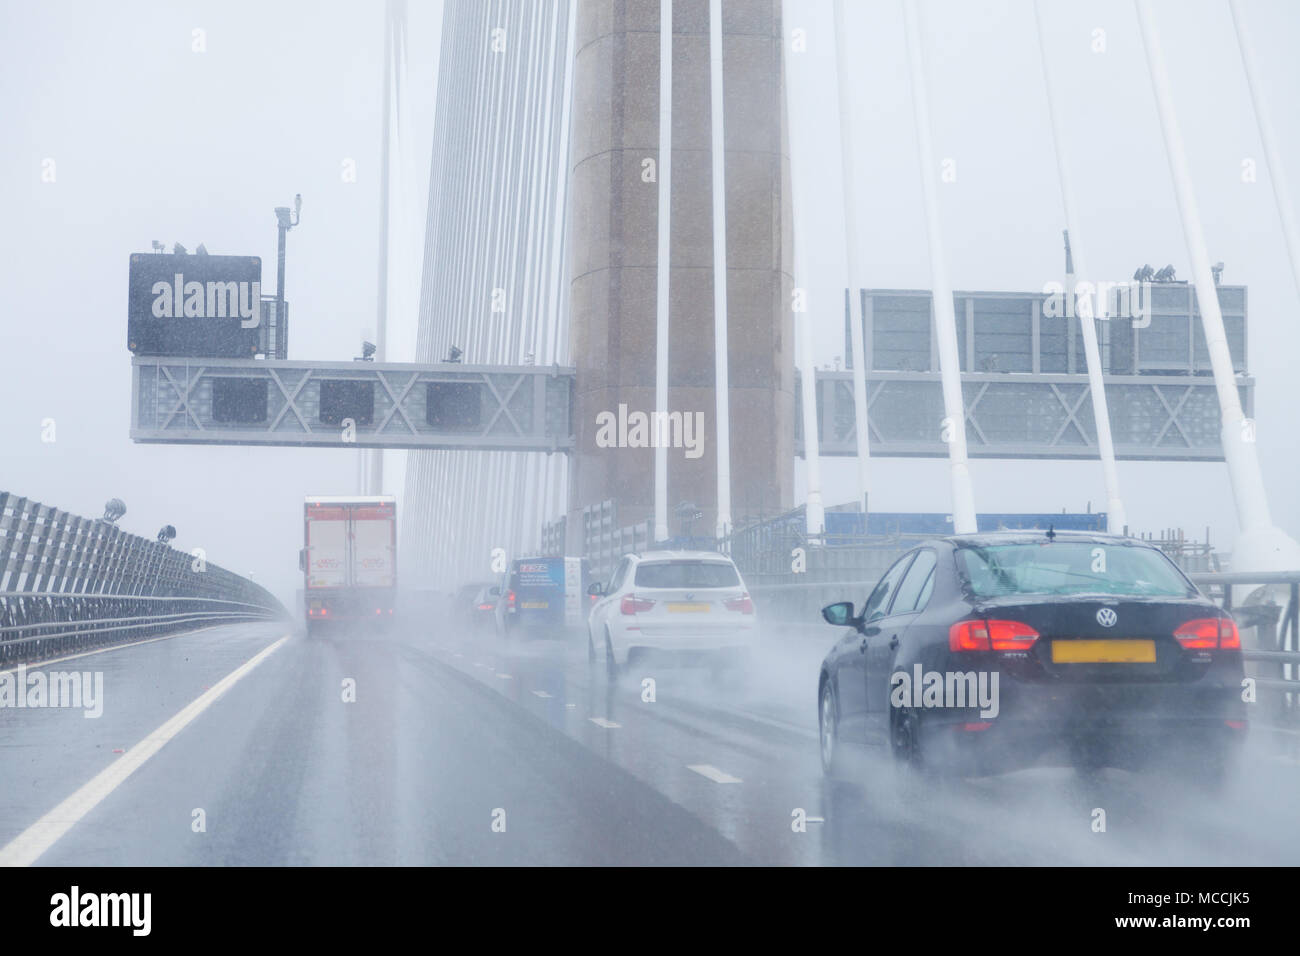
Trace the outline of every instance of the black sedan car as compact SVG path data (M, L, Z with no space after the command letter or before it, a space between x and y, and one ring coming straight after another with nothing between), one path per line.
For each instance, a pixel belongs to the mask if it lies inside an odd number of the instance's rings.
M1163 552L1132 538L1048 531L962 535L926 542L903 555L884 574L858 613L851 602L833 603L821 611L826 622L846 629L822 663L818 693L821 760L827 774L839 774L849 751L860 745L887 748L904 766L972 776L1038 765L1072 765L1087 770L1109 765L1136 770L1168 755L1211 783L1222 779L1246 732L1241 641L1233 618L1204 596Z
M491 583L474 583L462 586L454 597L452 611L464 632L470 635L479 635L491 632L494 626L496 602L499 588Z

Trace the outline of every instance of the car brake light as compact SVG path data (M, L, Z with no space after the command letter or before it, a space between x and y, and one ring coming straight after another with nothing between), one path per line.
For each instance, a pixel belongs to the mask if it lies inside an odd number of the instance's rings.
M968 620L955 623L949 629L949 648L953 651L1022 651L1030 649L1039 637L1038 631L1023 622L1001 620Z
M1186 621L1175 630L1174 635L1182 647L1189 649L1240 649L1241 645L1239 632L1233 620L1225 618L1204 618Z
M643 612L647 612L651 610L655 603L653 600L639 598L634 595L626 595L622 598L620 607L622 615L632 615Z
M754 609L753 604L749 594L745 593L741 597L725 601L725 606L728 610L739 612L745 614L754 614Z
M516 599L515 591L511 590L507 592L507 600L508 606L512 609L515 607Z
M478 605L478 610L491 610L494 606L490 604L484 603Z

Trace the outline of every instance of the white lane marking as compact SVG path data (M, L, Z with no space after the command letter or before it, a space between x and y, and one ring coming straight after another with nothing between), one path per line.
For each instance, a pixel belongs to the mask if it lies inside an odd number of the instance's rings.
M454 657L459 658L463 658L463 654L459 652L454 652Z
M572 709L576 708L576 704L572 703L567 703L565 708Z
M622 725L616 722L610 721L602 717L591 717L589 721L603 728L609 729L614 728L620 728Z
M553 696L543 690L535 690L531 692L536 696L540 698L549 699Z
M500 679L513 679L511 675L503 673L497 673L496 677Z
M30 671L61 662L158 642L187 636L225 627L240 626L239 624L223 623L188 631L122 644L118 644L66 656L27 664L27 669ZM5 670L0 670L0 674L9 673L16 673L16 667Z
M28 866L32 864L142 765L237 682L255 668L290 638L286 635L265 648L206 691L29 827L0 851L0 866Z
M741 779L730 775L711 765L705 764L698 764L694 765L687 765L689 769L717 783L721 784L742 783Z

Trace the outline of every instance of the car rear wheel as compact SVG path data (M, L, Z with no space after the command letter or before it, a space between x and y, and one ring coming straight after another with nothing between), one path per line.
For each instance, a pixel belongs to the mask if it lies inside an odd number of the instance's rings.
M618 679L620 671L619 666L614 655L611 638L608 632L606 632L605 639L606 672L609 679L613 681Z
M920 746L919 717L909 710L896 710L891 717L890 746L896 778L905 794L914 794L921 791L927 768L923 760Z

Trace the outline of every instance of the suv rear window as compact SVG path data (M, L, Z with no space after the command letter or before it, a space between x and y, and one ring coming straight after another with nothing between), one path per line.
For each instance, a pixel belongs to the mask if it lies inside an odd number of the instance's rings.
M739 586L740 582L736 569L729 562L703 561L675 561L642 563L637 567L634 582L635 586L649 588L718 588Z

